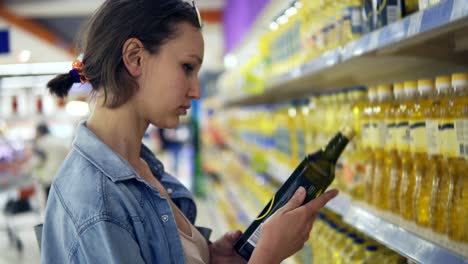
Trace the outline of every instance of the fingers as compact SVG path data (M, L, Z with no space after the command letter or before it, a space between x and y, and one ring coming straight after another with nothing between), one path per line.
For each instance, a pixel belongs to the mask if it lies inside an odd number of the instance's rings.
M305 198L305 194L306 194L304 187L303 188L302 186L298 188L295 193L288 202L283 206L282 211L283 211L287 212L297 208L298 207L302 204Z
M339 190L333 189L324 193L320 196L312 200L303 206L310 212L310 213L315 215L318 211L322 208L332 199L337 196Z
M243 233L239 230L234 230L236 231L232 231L225 234L226 239L234 243L236 241L237 241L242 234Z

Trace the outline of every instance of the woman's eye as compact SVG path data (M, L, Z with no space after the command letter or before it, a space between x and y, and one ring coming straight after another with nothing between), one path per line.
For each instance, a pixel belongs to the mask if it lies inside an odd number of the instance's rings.
M191 74L189 73L193 72L194 68L191 64L185 63L183 64L183 68L186 74Z

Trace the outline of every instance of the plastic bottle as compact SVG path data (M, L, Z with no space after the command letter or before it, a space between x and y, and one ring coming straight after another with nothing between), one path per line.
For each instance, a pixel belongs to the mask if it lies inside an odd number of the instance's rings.
M365 150L366 154L364 158L366 166L365 165L364 188L364 199L367 203L371 204L373 200L373 187L375 164L375 155L374 151L376 134L376 130L374 126L375 122L373 115L373 109L376 104L376 88L373 87L368 89L368 102L364 109L362 132L363 143Z
M387 124L385 118L387 113L391 108L392 95L391 86L385 85L380 85L378 88L378 103L373 110L373 115L377 126L376 135L377 140L374 151L375 155L375 163L373 187L373 204L379 208L384 210L389 209L389 187L390 176L385 169L385 158L389 156L385 149L387 137Z
M447 146L446 151L446 157L448 158L450 185L450 189L453 190L453 195L449 199L449 204L448 208L449 212L447 225L448 229L448 234L450 238L457 241L468 242L468 192L465 190L468 190L468 162L464 154L465 149L464 142L464 125L468 117L468 74L452 74L452 86L454 90L454 97L449 101L448 114L447 119L444 118L444 128L443 136L446 141ZM453 130L450 125L450 124L453 124Z
M401 120L397 118L397 112L399 111L401 103L405 97L404 92L404 87L402 83L396 83L393 90L394 94L394 102L386 116L389 138L387 141L387 150L389 154L385 160L385 171L389 171L390 178L389 183L389 202L391 211L399 213L400 211L399 201L400 197L401 173L401 162L399 144L402 145L400 137L399 141L398 125Z
M427 121L432 118L432 112L433 100L435 95L434 80L418 80L418 91L419 95L414 105L411 117L410 125L412 141L411 147L411 151L413 155L413 169L411 175L411 177L415 179L415 187L413 197L414 219L417 224L425 227L429 226L430 220L430 204L433 181L433 175L429 174L429 167L435 164L431 162L428 152L428 141L427 139L428 133ZM437 171L437 168L433 169Z
M431 157L431 161L434 165L429 167L428 173L434 178L432 189L430 210L431 214L430 219L430 223L432 230L438 233L447 233L447 228L448 202L450 195L447 159L444 158L444 146L441 134L441 128L443 124L442 120L447 110L449 97L452 93L451 80L451 76L438 76L436 80L437 97L434 101L433 108L434 119L427 122L428 126L428 135L429 135L430 129L434 127L437 128L436 135L432 139L428 136L428 141L431 140L433 144L428 144L428 150Z
M400 104L400 108L397 112L397 119L399 120L398 129L399 138L397 139L399 147L401 159L401 173L400 196L400 213L405 219L410 220L414 219L413 208L413 196L415 183L414 179L411 175L413 164L412 156L410 150L410 131L409 127L410 117L412 113L417 90L417 82L413 81L404 81L404 87L406 96L405 101Z

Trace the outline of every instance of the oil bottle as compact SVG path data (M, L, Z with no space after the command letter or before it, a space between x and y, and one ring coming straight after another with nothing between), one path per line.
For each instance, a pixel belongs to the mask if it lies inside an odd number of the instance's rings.
M364 199L367 203L371 204L373 201L373 187L375 164L375 155L374 151L376 134L376 130L374 127L375 120L373 114L373 109L376 105L377 93L375 86L368 89L368 102L364 109L362 132L363 143L366 154L364 158L365 162L364 187Z
M465 147L464 144L464 124L468 116L468 102L467 98L468 92L468 74L461 73L452 75L452 85L454 93L453 98L449 100L448 107L448 113L447 118L444 118L444 128L443 135L446 145L445 154L448 159L449 187L452 191L452 195L449 198L447 230L450 238L457 241L468 242L468 178L467 174L468 168L467 160L464 156Z
M433 100L435 94L434 81L429 79L418 80L418 90L419 96L415 102L410 120L410 126L412 142L411 145L411 151L413 155L413 169L410 177L415 179L415 185L413 197L414 219L418 225L428 227L430 222L430 204L433 181L432 175L428 173L429 171L430 159L428 153L428 131L427 122L432 116L431 112Z
M387 124L385 118L386 114L391 108L392 95L391 86L387 85L380 85L378 88L378 103L373 110L373 115L377 126L376 135L377 140L374 152L375 162L373 189L373 204L377 207L385 210L389 208L389 199L388 201L389 192L388 188L390 175L385 170L385 159L388 155L388 154L385 148L387 139Z
M401 135L399 140L398 128L399 122L404 119L397 119L397 112L400 110L400 105L405 97L404 88L403 83L395 83L393 89L394 100L392 106L386 115L387 129L388 133L387 146L386 144L387 152L389 153L385 159L385 171L389 171L390 178L389 183L389 196L388 198L390 206L390 210L393 212L400 212L399 200L400 196L401 174L401 162L399 146L402 146ZM398 116L401 117L401 111Z
M433 177L433 183L431 197L430 214L430 225L433 231L440 233L446 233L447 229L448 201L450 195L447 159L444 158L444 149L443 138L441 135L443 122L442 119L448 109L447 106L449 98L452 94L451 81L451 76L440 76L436 78L436 84L437 96L433 103L433 119L428 121L427 120L428 134L428 151L431 156L431 161L434 165L429 167L428 173ZM434 135L430 134L432 130L436 134Z
M413 161L410 149L410 126L409 128L410 117L412 113L417 90L417 81L404 81L404 88L406 97L404 101L400 104L400 108L397 112L398 128L398 143L401 160L401 167L400 202L400 213L405 219L410 220L414 219L413 208L413 196L415 181L411 176L411 172L413 167Z

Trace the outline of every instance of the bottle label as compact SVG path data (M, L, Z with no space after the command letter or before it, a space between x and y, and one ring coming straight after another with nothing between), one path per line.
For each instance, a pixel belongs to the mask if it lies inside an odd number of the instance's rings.
M410 128L410 148L411 152L416 153L426 153L427 151L427 137L426 122L424 121L420 121L422 122L417 122L411 123Z
M441 153L440 151L440 147L439 143L440 139L438 125L438 120L432 119L428 120L426 120L426 130L427 140L428 154L431 155L437 155Z
M463 124L462 120L444 120L444 121L441 127L442 133L441 131L441 136L443 141L444 147L444 156L451 158L462 157L464 152L464 145L462 140L463 136Z
M277 133L276 137L277 141L277 146L280 152L288 157L292 156L291 155L291 140L290 136L289 129L285 127L280 127L277 129Z
M369 123L363 123L362 126L361 131L361 135L362 143L364 147L365 148L370 147L370 141L369 137L370 125Z
M300 159L304 158L306 154L305 153L305 142L304 131L301 129L297 129L296 132L297 143L298 157Z
M396 149L397 143L397 128L395 123L394 122L390 122L386 124L387 128L386 134L387 132L386 144L385 149L388 150L392 150Z
M351 16L351 30L353 34L361 34L363 30L362 27L363 27L362 22L361 10L359 6L350 6L349 8Z
M374 121L369 123L369 133L370 147L372 148L376 148L378 145L378 123Z
M387 133L387 125L385 121L386 120L379 120L377 123L377 146L380 148L384 148L386 145L386 141L388 136Z
M464 141L463 139L464 145L464 150L465 158L468 159L468 118L465 118L463 122L463 135Z
M299 187L302 186L306 189L306 197L304 203L321 195L323 190L310 181L304 176L303 176L306 171L311 169L310 167L319 174L322 174L323 169L312 163L308 163L305 167L304 164L308 161L303 161L273 197L254 221L248 228L244 234L249 237L245 241L252 246L255 247L260 236L262 223L265 221L280 208L284 206L291 198Z
M400 151L409 151L409 142L410 136L409 123L406 121L401 121L403 122L398 122L396 126L396 132L397 150Z

